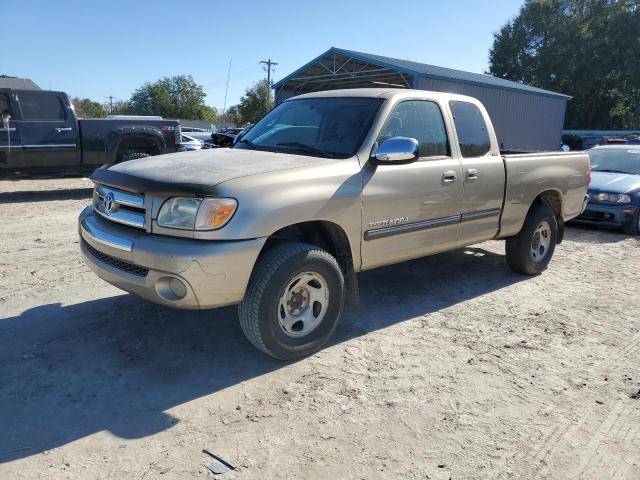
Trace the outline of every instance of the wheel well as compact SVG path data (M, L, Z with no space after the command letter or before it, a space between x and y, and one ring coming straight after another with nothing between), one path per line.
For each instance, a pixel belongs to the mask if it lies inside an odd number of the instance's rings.
M557 238L557 242L558 244L562 242L564 234L564 223L562 215L562 197L560 193L554 190L549 190L541 193L537 196L529 210L531 210L535 205L546 205L553 211L557 220L558 227Z
M120 160L125 154L132 153L145 153L151 155L156 155L160 153L160 149L157 141L151 138L142 136L132 137L124 139L118 146L116 153L116 160Z
M357 304L359 300L357 277L355 272L350 244L347 235L339 225L328 221L309 221L288 226L273 233L266 242L263 252L282 242L291 241L296 241L308 243L324 249L335 257L341 269L345 279L346 302L353 304Z
M557 217L561 217L562 211L562 198L559 192L552 190L551 190L540 193L534 202L534 204L536 203L549 206L554 212Z

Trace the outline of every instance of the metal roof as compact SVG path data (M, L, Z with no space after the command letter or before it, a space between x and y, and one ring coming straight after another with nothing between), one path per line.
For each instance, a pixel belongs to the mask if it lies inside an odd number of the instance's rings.
M31 90L40 90L40 87L33 82L33 81L29 79L25 79L4 75L0 75L0 88L20 89Z
M322 61L327 56L335 54L351 58L408 74L460 83L472 84L530 94L548 96L570 100L570 96L555 92L488 75L463 71L405 60L360 52L333 47L274 84L275 89L282 87L286 82L317 63Z

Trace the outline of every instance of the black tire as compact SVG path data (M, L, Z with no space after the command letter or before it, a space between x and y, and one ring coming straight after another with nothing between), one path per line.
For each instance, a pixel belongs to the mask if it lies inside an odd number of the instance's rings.
M630 223L623 227L622 231L626 234L635 236L640 235L640 208L639 206Z
M506 239L506 257L509 267L515 272L527 275L536 275L542 273L547 267L554 253L557 240L557 220L554 213L547 205L536 205L528 213L521 231L515 236ZM549 227L546 237L539 233L536 241L536 233L542 225L542 232L546 232L546 226ZM544 237L544 243L548 242L548 247L542 247Z
M283 360L293 360L312 354L321 348L334 332L342 312L344 304L344 278L336 259L329 253L315 246L303 243L286 243L274 247L264 253L259 259L254 269L243 301L239 306L238 313L241 327L246 337L256 348L273 357ZM285 290L296 277L307 272L318 275L325 281L324 287L328 294L327 306L323 310L321 319L312 309L312 314L319 319L314 328L302 336L292 337L294 332L287 333L279 318L284 313L279 301L286 294ZM314 304L308 308L314 308L318 305Z
M123 155L122 156L119 160L118 163L119 163L136 159L144 158L152 156L150 154L139 152L130 152L132 153L127 153Z

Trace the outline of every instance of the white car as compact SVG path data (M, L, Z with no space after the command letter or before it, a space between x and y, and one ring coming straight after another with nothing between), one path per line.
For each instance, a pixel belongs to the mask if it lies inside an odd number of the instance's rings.
M179 151L192 151L199 150L203 148L203 142L192 137L187 135L183 134L181 138L181 143L179 147Z

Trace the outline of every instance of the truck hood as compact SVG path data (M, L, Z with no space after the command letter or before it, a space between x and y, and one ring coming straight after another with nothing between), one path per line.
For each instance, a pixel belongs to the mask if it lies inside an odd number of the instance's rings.
M616 173L592 171L591 176L591 181L589 187L589 191L597 192L628 193L640 189L640 175L627 174L623 173Z
M330 159L307 156L242 149L233 149L221 148L169 154L133 160L116 165L101 173L97 171L92 178L97 181L114 185L123 182L130 187L135 186L135 181L123 177L134 177L140 180L140 188L133 190L179 191L183 189L192 193L213 193L212 187L226 181L241 177L288 169L320 165L336 161Z

